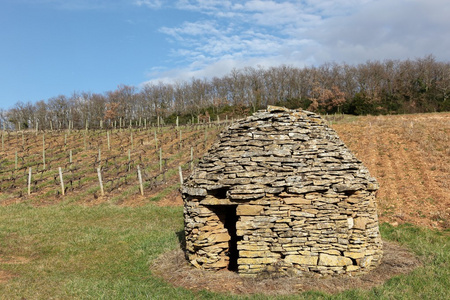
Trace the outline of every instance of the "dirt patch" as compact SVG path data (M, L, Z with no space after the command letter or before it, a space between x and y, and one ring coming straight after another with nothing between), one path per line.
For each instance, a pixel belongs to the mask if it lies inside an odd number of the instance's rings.
M24 257L19 256L1 257L0 255L0 264L23 264L27 263L31 261L31 259Z
M6 283L7 282L14 277L11 273L1 270L0 271L0 284Z
M384 256L382 262L379 267L368 274L356 277L328 278L301 278L293 277L271 278L242 278L237 273L226 270L216 272L210 271L199 270L188 264L181 249L179 249L166 253L159 257L152 265L152 273L162 278L173 285L196 291L205 290L222 293L240 294L288 295L311 290L317 290L332 294L351 289L368 289L382 284L387 280L396 275L408 273L421 265L418 259L406 249L394 243L388 241L384 241Z
M176 189L170 192L170 193L160 200L157 203L158 206L181 206L183 205L183 201L179 189Z
M2 264L23 264L28 263L31 259L25 257L17 256L12 256L6 257L0 256L0 269ZM0 270L0 284L6 283L13 278L17 276L12 273L4 270Z

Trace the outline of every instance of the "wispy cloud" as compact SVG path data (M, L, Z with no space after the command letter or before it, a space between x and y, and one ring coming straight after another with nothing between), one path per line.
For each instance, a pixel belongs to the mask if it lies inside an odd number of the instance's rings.
M171 7L182 11L193 12L201 17L193 21L183 21L177 26L163 26L159 31L173 41L172 59L182 62L181 67L159 74L165 78L189 75L206 76L215 73L227 72L236 66L280 64L298 65L311 64L318 64L328 61L355 63L363 62L370 59L401 58L414 58L432 53L438 57L449 57L450 40L447 36L450 29L450 2L443 0L401 0L397 1L385 0L326 0L286 1L264 0L237 1L232 0L179 0Z
M217 25L215 21L211 20L206 21L190 22L185 22L179 27L162 27L159 31L179 40L184 40L183 36L194 36L201 37L213 35L217 36L222 34L216 27Z
M225 0L179 0L176 4L176 8L183 10L199 11L203 13L216 13L219 11L230 10L233 4L233 1Z
M153 9L161 8L163 4L163 1L159 0L136 0L134 3L135 5L140 6L146 6Z

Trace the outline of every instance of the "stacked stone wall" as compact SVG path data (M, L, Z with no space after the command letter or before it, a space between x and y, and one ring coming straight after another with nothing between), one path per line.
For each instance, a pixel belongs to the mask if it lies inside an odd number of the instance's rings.
M288 274L323 276L345 274L355 275L367 272L379 264L382 254L381 238L379 234L375 195L378 185L365 168L345 146L334 131L326 125L320 117L310 112L289 110L270 106L267 111L260 112L230 127L202 160L182 188L185 207L186 256L193 265L206 269L219 269L228 267L230 243L236 243L239 255L237 260L238 272L242 275L253 276L266 272ZM216 209L217 205L235 205L238 220L236 224L236 240L232 239L224 223L224 216Z

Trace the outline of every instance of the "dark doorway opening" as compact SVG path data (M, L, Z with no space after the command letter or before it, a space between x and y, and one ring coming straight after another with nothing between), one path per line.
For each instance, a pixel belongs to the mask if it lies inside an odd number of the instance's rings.
M236 211L237 205L214 205L210 207L216 214L224 225L227 230L230 237L228 248L228 253L229 261L228 270L234 271L238 271L238 266L237 262L239 257L239 252L237 246L238 240L242 239L242 237L238 237L236 233L236 224L238 220L238 216L236 215Z

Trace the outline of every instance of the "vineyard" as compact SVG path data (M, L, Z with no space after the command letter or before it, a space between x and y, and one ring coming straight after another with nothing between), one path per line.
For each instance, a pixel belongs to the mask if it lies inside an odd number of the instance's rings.
M133 206L154 202L160 205L182 205L178 189L181 178L188 176L196 162L207 150L217 138L219 132L227 126L229 121L204 122L192 125L176 126L145 125L118 129L62 130L38 130L2 131L2 141L0 155L0 205L26 202L36 206L63 202L93 205L107 202L111 204ZM448 113L367 117L357 117L338 115L325 116L346 144L367 167L380 184L378 195L380 219L394 224L408 222L430 227L448 228L449 178L449 140L450 126Z
M180 179L180 167L184 177L189 173L194 163L205 150L209 148L226 122L178 126L162 126L103 130L10 131L2 131L2 146L0 154L0 201L2 205L21 202L29 202L34 205L44 205L60 202L90 203L94 204L108 201L114 204L120 204L132 200L135 204L141 199L156 200L175 190ZM155 199L150 195L158 195Z

